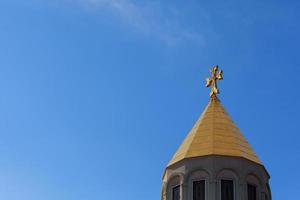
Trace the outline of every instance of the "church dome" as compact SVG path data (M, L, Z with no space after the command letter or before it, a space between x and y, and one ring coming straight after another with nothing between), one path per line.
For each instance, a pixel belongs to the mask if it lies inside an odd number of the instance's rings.
M258 164L262 164L262 163L246 139L232 120L225 110L221 103L219 99L215 95L211 97L211 98L207 106L202 114L193 127L176 152L173 157L168 164L169 166L184 159L203 156L214 155L241 157L254 162Z

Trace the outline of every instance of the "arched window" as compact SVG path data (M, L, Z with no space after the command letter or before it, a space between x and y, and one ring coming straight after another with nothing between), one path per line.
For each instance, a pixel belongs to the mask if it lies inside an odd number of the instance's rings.
M192 171L188 176L188 186L189 184L188 191L187 199L190 200L205 200L209 199L208 192L208 187L207 183L209 180L210 175L209 174L206 170L202 169L197 169L199 170Z
M166 190L166 200L182 200L182 192L183 176L179 174L177 175L171 176L169 180L167 181Z
M246 176L247 186L247 200L255 200L259 199L259 195L261 192L261 182L258 176L253 173L251 173Z
M223 169L218 172L216 177L219 182L219 187L218 191L219 195L218 199L221 200L235 200L237 195L236 193L235 186L240 177L238 175L234 170L230 169Z

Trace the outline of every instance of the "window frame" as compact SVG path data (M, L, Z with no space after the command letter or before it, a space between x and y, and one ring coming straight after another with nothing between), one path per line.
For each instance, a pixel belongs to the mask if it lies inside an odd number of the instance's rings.
M187 191L187 199L189 200L193 200L193 182L196 181L200 181L204 180L205 182L205 200L208 200L210 196L209 192L210 182L210 176L209 172L202 168L199 168L192 171L188 174L188 178L187 183L188 184Z

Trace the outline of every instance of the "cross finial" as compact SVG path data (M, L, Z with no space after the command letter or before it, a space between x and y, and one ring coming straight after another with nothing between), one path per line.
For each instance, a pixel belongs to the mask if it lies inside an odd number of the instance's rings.
M223 72L221 69L220 71L218 65L217 65L210 69L210 71L212 76L211 78L207 78L206 81L206 87L211 87L210 97L216 97L217 94L219 94L219 90L217 86L217 82L218 80L222 80L223 78L222 74Z

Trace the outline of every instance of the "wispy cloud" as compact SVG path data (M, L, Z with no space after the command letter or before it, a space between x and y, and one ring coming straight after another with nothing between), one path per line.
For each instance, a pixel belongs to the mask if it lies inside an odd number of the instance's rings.
M180 23L182 15L175 7L163 5L160 1L139 2L132 0L72 0L78 2L83 5L95 9L106 9L116 16L124 23L125 23L136 31L152 37L154 37L164 42L169 45L175 45L179 43L188 41L192 42L196 42L200 45L204 43L204 38L202 34Z

